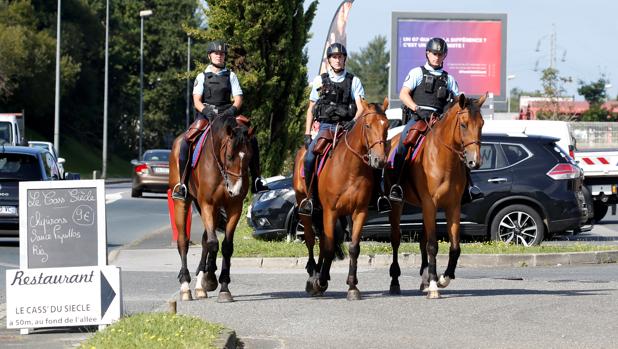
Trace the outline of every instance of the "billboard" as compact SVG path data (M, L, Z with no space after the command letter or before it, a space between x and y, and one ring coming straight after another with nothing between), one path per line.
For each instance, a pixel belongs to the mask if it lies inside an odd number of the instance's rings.
M410 69L426 64L425 51L426 43L433 37L444 38L448 46L448 55L444 63L444 69L457 80L460 92L475 97L489 92L494 94L494 104L506 104L506 32L507 14L424 13L394 12L392 18L392 35L391 66L389 86L389 96L394 103L399 104L399 91Z

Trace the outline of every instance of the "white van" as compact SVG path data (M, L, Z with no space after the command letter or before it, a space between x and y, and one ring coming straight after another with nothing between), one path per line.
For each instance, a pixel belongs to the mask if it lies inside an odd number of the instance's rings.
M21 145L24 141L24 117L22 113L0 113L0 144L13 145Z

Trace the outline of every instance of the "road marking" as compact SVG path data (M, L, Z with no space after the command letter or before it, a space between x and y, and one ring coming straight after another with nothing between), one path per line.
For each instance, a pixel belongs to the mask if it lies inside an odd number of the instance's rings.
M14 264L10 263L6 263L0 262L0 266L10 268L19 268L19 265Z
M107 194L106 197L106 204L110 204L123 198L121 192L117 192L119 193Z

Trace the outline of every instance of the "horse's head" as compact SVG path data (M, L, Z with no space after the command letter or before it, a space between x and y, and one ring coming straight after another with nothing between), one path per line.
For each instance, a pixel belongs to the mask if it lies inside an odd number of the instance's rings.
M463 159L467 167L471 169L476 169L480 167L482 163L480 148L481 131L484 121L480 111L482 104L486 101L487 95L482 96L478 99L467 99L463 93L457 97L456 102L459 108L457 112L458 122L463 150Z
M388 98L385 98L382 106L375 103L367 103L364 99L360 100L363 107L363 113L356 123L355 128L362 127L361 131L364 143L363 145L367 150L367 161L370 166L377 169L383 168L386 164L388 153L387 145L386 141L389 124L388 120L384 112L389 104Z
M213 122L213 134L217 139L217 145L215 147L216 161L227 191L231 198L241 194L243 186L243 181L246 177L249 164L253 155L250 140L254 133L254 129L238 123L235 117L225 117L221 116Z

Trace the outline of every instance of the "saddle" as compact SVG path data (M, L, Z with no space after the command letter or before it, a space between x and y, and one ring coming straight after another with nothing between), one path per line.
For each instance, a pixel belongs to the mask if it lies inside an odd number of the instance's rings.
M416 145L420 137L425 135L428 128L432 126L439 120L439 115L432 113L430 120L421 119L417 122L410 128L403 141L403 145L407 147Z
M317 155L325 155L332 149L331 145L333 145L336 138L338 140L344 133L342 129L339 129L336 136L332 130L327 130L319 134L319 137L313 149L313 153Z

